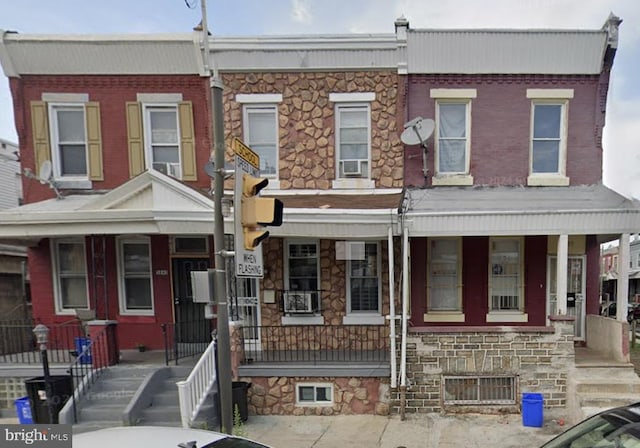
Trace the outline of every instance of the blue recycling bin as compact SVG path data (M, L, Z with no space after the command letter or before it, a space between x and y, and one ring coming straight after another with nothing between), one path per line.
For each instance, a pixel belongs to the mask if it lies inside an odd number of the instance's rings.
M522 400L522 414L523 426L536 427L543 427L543 395L538 393L523 393Z
M33 424L34 422L32 414L30 402L29 397L21 397L23 398L16 399L14 403L16 408L17 417L20 424Z
M91 352L88 348L90 344L90 339L86 337L75 337L75 349L79 358L79 362L82 364L92 364L92 359Z

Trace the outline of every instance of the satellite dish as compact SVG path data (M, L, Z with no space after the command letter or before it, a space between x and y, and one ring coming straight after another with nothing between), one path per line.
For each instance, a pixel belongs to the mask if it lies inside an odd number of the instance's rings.
M38 178L41 184L50 183L50 181L52 177L52 164L50 160L44 160L40 166L38 174Z
M432 119L424 119L421 117L417 117L404 124L405 129L400 136L402 142L407 145L424 145L426 141L433 133L436 125Z

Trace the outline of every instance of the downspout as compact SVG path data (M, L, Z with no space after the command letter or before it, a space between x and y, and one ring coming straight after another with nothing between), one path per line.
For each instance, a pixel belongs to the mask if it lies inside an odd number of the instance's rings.
M408 262L409 258L408 247L408 228L403 227L402 231L403 243L403 269L402 278L403 282L402 295L402 305L401 358L400 375L401 373L400 396L400 412L401 420L404 420L405 416L406 398L406 360L407 338L408 305L409 297L409 285Z
M390 332L391 369L391 388L394 389L397 387L397 373L396 368L397 364L396 345L396 325L395 302L395 280L394 273L395 267L394 258L393 235L393 231L392 227L389 227L388 232L388 238L389 282L390 312L389 318Z

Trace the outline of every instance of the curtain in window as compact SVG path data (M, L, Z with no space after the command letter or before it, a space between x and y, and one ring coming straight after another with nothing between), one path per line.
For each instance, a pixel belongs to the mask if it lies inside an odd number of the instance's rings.
M520 306L520 285L521 281L520 264L520 241L515 239L497 239L492 241L491 260L491 310L518 310Z
M86 308L88 303L87 292L86 268L84 246L81 242L61 242L57 244L58 268L58 280L60 301L63 309Z
M266 107L251 107L247 109L247 143L260 157L260 174L270 176L276 175L278 163L277 156L277 134L276 111L275 105Z
M439 116L438 167L439 173L464 173L466 169L466 104L438 104Z
M84 106L77 107L65 106L54 108L56 123L56 128L60 175L65 176L81 175L86 177L87 171L87 161L86 146L85 127Z
M450 311L459 310L458 279L458 239L435 239L430 241L429 288L429 311Z
M366 243L364 260L350 260L350 299L352 312L379 312L378 264L377 243Z
M126 308L131 310L152 309L151 288L151 270L149 245L146 243L126 243L122 243L125 302Z

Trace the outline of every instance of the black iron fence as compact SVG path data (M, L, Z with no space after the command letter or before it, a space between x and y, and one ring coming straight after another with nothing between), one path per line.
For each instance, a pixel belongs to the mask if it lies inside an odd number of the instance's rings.
M78 423L77 414L77 403L85 397L87 397L93 385L97 380L103 370L110 365L117 364L119 356L114 328L107 327L90 339L86 338L82 339L75 361L69 366L69 372L73 380L74 392L71 396L74 423Z
M382 325L298 325L296 326L245 326L241 328L244 350L244 364L249 364L257 362L389 362L390 352L389 327Z
M213 321L209 319L200 319L196 320L161 324L164 339L165 357L166 366L173 362L178 366L179 360L196 356L200 356L206 349L212 340Z
M40 353L33 330L37 323L30 320L6 320L0 322L0 363L33 364L41 364L41 359ZM50 363L71 364L77 355L77 339L85 336L84 330L79 321L75 320L62 324L46 324L49 329L47 346Z

